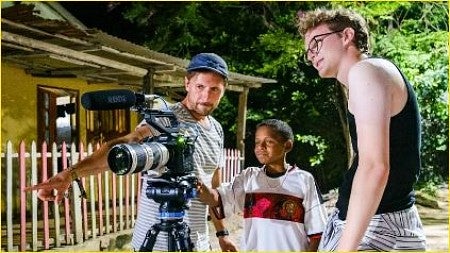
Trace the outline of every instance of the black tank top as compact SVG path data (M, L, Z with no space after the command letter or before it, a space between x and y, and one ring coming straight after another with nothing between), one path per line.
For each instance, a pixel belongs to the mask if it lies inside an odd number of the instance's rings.
M392 117L390 123L390 137L389 141L390 149L390 171L387 184L379 206L376 212L377 214L402 210L411 207L415 201L415 196L413 186L418 177L421 164L420 157L421 135L420 114L416 97L412 87L409 82L399 69L407 88L408 98L404 107L400 113ZM339 189L339 197L336 206L339 210L339 218L344 221L346 218L353 178L357 169L359 160L358 153L356 128L354 116L347 110L347 115L352 145L355 155L354 159L349 170L345 172L343 182Z

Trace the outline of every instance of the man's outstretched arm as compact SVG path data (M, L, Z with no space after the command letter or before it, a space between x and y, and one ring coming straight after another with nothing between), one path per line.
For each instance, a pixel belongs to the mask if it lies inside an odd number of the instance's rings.
M107 160L107 156L110 149L116 144L125 143L138 142L146 137L151 135L151 131L149 127L145 125L143 125L127 135L111 140L103 144L100 148L84 159L55 175L44 182L25 188L25 191L38 190L38 197L44 201L54 201L59 202L63 200L64 194L70 186L71 182L77 178L97 174L105 171L109 168ZM53 191L53 190L56 190L56 196Z

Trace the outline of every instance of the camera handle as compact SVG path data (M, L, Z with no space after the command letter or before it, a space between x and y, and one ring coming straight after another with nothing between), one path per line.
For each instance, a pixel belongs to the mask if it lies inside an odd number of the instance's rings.
M161 222L157 224L152 225L151 229L147 233L143 243L139 251L142 252L150 252L152 251L158 235L160 231L164 231L168 233L168 252L193 252L193 244L190 237L190 229L186 223L180 219L176 219L174 220L161 220Z

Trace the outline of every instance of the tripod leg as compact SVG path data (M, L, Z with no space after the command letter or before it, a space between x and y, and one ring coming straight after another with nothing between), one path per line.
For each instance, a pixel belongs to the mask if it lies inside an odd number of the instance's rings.
M194 248L194 245L191 240L190 235L190 229L186 223L182 222L177 224L172 227L170 232L169 233L169 251L173 252L175 251L188 252L192 252Z
M138 251L143 252L151 252L156 242L156 239L161 230L167 232L167 240L168 252L192 252L194 248L194 245L191 240L190 235L190 229L188 225L184 222L170 222L168 223L164 222L159 224L154 224L151 228L147 233L143 243Z
M168 251L171 252L176 252L183 251L179 246L177 242L175 236L176 230L173 226L172 228L169 232L168 230Z
M187 251L192 252L194 248L194 244L192 242L190 235L190 229L188 225L184 222L183 221L180 225L182 228L183 233L180 233L180 237L181 237L180 241L184 243L183 244L184 251Z
M142 252L149 252L153 251L153 248L156 241L156 239L161 229L162 228L158 225L160 224L156 224L151 227L151 228L147 233L143 243L140 248L139 251Z

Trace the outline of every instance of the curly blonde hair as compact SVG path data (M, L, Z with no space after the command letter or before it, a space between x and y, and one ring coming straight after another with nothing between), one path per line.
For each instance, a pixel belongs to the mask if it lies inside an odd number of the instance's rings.
M351 26L355 32L355 36L354 43L359 50L364 53L368 53L370 48L369 39L369 30L366 22L362 16L355 12L347 9L335 9L331 10L325 9L317 9L312 11L304 12L299 11L298 13L296 22L299 33L304 37L307 31L320 25L325 24L333 31L339 31Z

